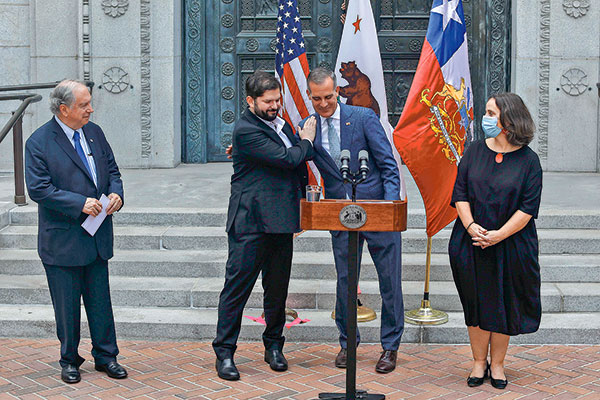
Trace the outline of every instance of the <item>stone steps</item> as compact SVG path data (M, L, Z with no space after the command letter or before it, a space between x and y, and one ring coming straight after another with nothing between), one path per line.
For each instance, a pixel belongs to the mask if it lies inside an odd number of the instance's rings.
M216 309L186 309L114 307L114 311L118 337L122 339L213 340L215 332ZM573 344L597 344L600 327L600 313L543 313L540 330L532 334L511 337L511 344L543 344L550 343ZM0 337L55 337L54 315L51 305L0 305ZM440 326L418 326L406 324L402 340L405 343L468 343L467 331L464 325L463 313L451 311L448 323ZM284 332L287 341L296 342L337 342L337 330L333 321L330 317L330 311L298 310L300 318L311 320L304 324L294 326ZM259 341L264 327L244 317L239 339L245 341ZM369 322L359 324L362 342L379 343L380 319ZM246 309L244 315L258 317L263 312L259 309ZM82 314L82 335L89 337L84 311Z
M122 211L114 215L115 224L122 225L184 226L224 227L226 220L227 208L133 208L127 207ZM600 212L595 210L580 210L546 209L542 208L535 225L541 229L565 229L569 228L584 229L597 229L600 225ZM34 203L27 206L14 208L9 211L10 223L14 225L37 225L37 207ZM425 213L424 209L415 209L409 208L407 223L407 227L424 229L426 225Z
M112 302L114 306L140 307L217 308L218 298L223 285L223 278L135 277L112 276L110 281ZM541 288L542 300L542 309L546 312L558 313L571 312L600 312L600 283L543 283ZM0 275L0 304L51 304L45 275ZM295 309L305 309L331 311L335 306L335 281L316 279L292 279L290 283L287 305ZM430 286L430 298L435 307L448 311L462 311L461 304L453 282L434 282ZM406 309L418 308L423 295L423 281L403 281L403 292ZM378 282L374 281L361 281L361 299L364 304L379 311L381 307ZM247 308L262 308L263 290L259 279L248 302Z
M118 250L110 263L110 276L155 277L186 277L190 278L209 277L224 278L227 250L181 250L177 251L155 250ZM542 282L600 282L600 254L575 255L565 254L558 255L544 254L540 256ZM336 279L332 252L328 251L318 252L296 251L293 256L292 279L312 279L317 273L319 279ZM0 275L32 275L43 274L43 268L36 249L0 249ZM403 267L403 279L407 281L423 281L425 272L425 253L404 253L402 257ZM431 254L431 281L453 281L447 254ZM375 268L367 250L365 248L361 269L361 281L378 279Z
M115 256L110 262L111 290L119 336L124 338L203 339L209 340L214 337L218 296L222 288L227 252L227 239L225 229L226 209L156 208L125 209L115 216ZM584 211L541 210L537 223L540 240L540 262L542 270L542 305L544 312L541 330L533 335L518 336L513 343L597 343L600 312L600 214ZM35 205L12 208L0 222L0 236L0 336L55 336L54 320L44 272L37 254L37 210ZM337 331L330 315L335 303L335 272L329 232L306 232L294 240L294 256L288 305L299 311L301 318L312 319L309 323L291 328L286 334L289 341L337 341ZM450 323L436 327L420 327L408 325L402 341L432 343L468 343L459 299L452 278L447 252L450 230L448 226L433 238L430 296L434 308L450 312ZM409 210L407 231L403 233L403 287L406 310L418 307L422 299L426 241L424 211ZM362 302L380 312L380 303L377 276L372 260L365 248L360 281ZM260 316L262 303L262 288L259 281L248 303L246 314ZM240 340L259 340L264 327L245 319ZM363 342L379 342L379 322L360 324Z
M129 225L115 227L115 249L120 250L134 249L149 250L155 249L178 250L217 250L227 248L227 237L224 227L139 226ZM541 254L600 254L600 229L538 229L538 234ZM35 249L37 245L37 227L33 225L10 225L0 230L0 248L8 248ZM330 234L325 231L310 231L304 233L294 240L294 251L331 251L331 245ZM413 253L422 252L426 245L426 235L421 229L409 229L403 233L403 253ZM446 253L450 234L450 229L444 229L433 237L432 246L432 253Z

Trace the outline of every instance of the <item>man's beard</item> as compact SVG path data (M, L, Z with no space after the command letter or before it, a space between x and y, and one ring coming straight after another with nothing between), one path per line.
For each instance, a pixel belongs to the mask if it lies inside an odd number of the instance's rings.
M273 115L269 115L268 110L264 111L258 108L257 105L254 105L254 112L258 117L263 119L267 121L274 121L277 117L277 113L279 110L275 113Z

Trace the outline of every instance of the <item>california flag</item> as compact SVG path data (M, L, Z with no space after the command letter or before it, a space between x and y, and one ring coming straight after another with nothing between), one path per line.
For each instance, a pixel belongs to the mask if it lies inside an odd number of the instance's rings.
M335 71L340 89L340 100L349 105L360 106L371 108L379 117L390 143L400 171L401 185L400 198L404 200L406 196L405 183L402 172L400 155L393 144L393 129L388 120L388 111L381 58L379 49L377 33L371 5L369 0L349 0L345 23L336 64Z

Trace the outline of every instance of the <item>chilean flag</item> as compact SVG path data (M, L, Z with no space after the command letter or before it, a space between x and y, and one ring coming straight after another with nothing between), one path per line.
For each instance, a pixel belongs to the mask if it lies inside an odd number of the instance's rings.
M427 234L430 238L458 217L456 210L450 206L451 197L459 163L465 148L465 143L473 139L473 104L464 13L461 0L434 0L430 14L429 25L418 65L402 115L394 131L394 143L404 162L414 178L424 200L427 220Z

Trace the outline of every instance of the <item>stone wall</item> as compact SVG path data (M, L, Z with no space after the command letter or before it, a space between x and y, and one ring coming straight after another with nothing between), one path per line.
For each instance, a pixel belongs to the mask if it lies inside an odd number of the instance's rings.
M2 0L0 4L0 85L30 83L31 43L30 20L31 20L29 0ZM12 133L9 134L0 145L0 170L12 170ZM0 126L3 127L10 117L12 111L16 109L20 102L16 101L0 102ZM36 110L40 104L33 104L24 118L24 132L31 133L31 111Z
M546 170L555 171L600 171L599 152L600 119L599 96L596 83L600 81L600 2L593 0L538 0L530 2L513 1L513 58L512 85L513 91L521 95L530 109L538 128L534 147L538 153Z
M181 1L121 0L65 0L57 1L35 0L3 0L0 4L0 73L0 85L54 81L72 77L94 81L93 104L95 111L91 119L101 126L113 148L119 165L123 167L174 167L181 159ZM43 101L32 106L24 128L26 135L51 117L47 106L48 90L42 90ZM0 170L12 169L11 142L0 145ZM18 103L0 104L0 124L4 124Z
M165 1L149 0L0 0L0 85L60 80L66 77L95 80L93 120L103 127L122 167L173 167L181 161L181 95L182 0ZM529 2L513 0L512 90L523 97L534 117L538 130L533 146L541 157L544 168L551 171L600 171L599 97L596 82L600 82L600 2L593 0L537 0ZM24 130L26 135L51 117L47 108L48 90L43 90L44 101L31 106L25 119ZM9 136L0 146L0 171L12 170L12 144ZM5 123L19 102L0 103L0 125Z

